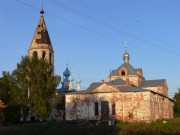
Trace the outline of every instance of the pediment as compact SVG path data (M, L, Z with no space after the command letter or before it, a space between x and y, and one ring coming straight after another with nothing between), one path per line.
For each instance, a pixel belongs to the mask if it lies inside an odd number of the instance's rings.
M108 84L105 83L103 84L91 91L91 92L95 93L93 92L97 93L96 92L98 93L101 92L99 93L103 92L101 93L108 92L118 92L120 91L116 88Z

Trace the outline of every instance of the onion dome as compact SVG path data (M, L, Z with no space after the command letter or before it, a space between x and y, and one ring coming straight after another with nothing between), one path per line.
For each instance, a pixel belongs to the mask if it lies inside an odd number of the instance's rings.
M69 81L73 81L75 79L71 76L73 75L71 74L68 79Z
M71 72L69 71L68 66L65 71L63 73L64 76L70 76Z

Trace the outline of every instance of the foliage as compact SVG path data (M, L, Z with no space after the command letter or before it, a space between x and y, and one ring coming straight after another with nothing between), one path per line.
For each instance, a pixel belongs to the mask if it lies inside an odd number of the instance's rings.
M53 76L50 72L49 68L49 64L44 60L43 59L33 58L29 59L28 57L22 57L22 58L21 62L17 64L17 69L16 69L10 74L6 72L4 72L3 76L0 80L0 97L4 102L8 104L10 111L13 107L18 113L19 116L20 111L21 109L25 118L29 112L27 111L31 111L33 115L39 117L43 118L48 116L51 112L53 107L52 98L58 85L60 81L60 76ZM11 111L8 112L11 113Z
M1 111L0 117L1 121L0 119L1 122L8 121L12 121L17 118L16 116L18 115L18 111L17 111L16 107L14 107L10 105L11 93L11 86L12 88L15 84L13 80L14 80L10 74L9 72L5 72L5 71L1 74L3 75L0 79L0 100L2 100L7 107L2 110Z
M15 77L17 87L13 87L11 92L12 92L13 99L12 103L14 103L17 105L21 106L26 115L28 109L30 109L33 115L43 118L48 116L52 110L52 99L53 95L55 92L56 88L60 81L60 77L58 76L53 76L49 71L49 65L46 61L42 59L34 58L29 59L28 57L22 57L22 61L18 64L17 65L17 69L13 71L12 75L14 79Z
M6 104L8 104L10 99L10 88L12 80L11 76L9 72L5 72L5 71L1 74L3 75L0 79L0 100L1 100Z
M174 98L172 99L176 100L174 102L174 112L178 114L180 114L180 88L178 88L178 92L176 92Z

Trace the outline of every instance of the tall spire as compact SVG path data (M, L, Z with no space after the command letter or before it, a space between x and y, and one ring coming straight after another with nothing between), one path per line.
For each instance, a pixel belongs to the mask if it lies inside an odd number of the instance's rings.
M129 56L129 53L127 51L127 41L125 41L125 52L123 56L124 63L129 63L129 58L130 60Z
M40 12L40 18L37 26L33 37L28 51L28 57L33 58L31 57L36 57L44 59L49 63L50 71L52 74L53 76L54 72L54 52L51 42L48 32L45 22L44 17L44 12L43 7L42 5L42 10Z
M48 48L52 50L53 50L52 46L48 32L45 22L44 17L44 11L42 7L42 10L40 12L40 18L34 34L34 36L31 43L30 48L31 49L34 47L42 48L42 45L45 44L46 44L46 48Z

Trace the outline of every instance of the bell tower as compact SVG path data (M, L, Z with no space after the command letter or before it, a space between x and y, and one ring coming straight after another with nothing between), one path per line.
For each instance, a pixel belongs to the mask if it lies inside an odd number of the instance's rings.
M36 57L40 59L45 59L49 64L51 74L54 75L54 52L51 42L46 25L44 19L44 13L43 8L40 12L40 19L39 21L36 29L32 40L28 51L28 56L29 58Z

